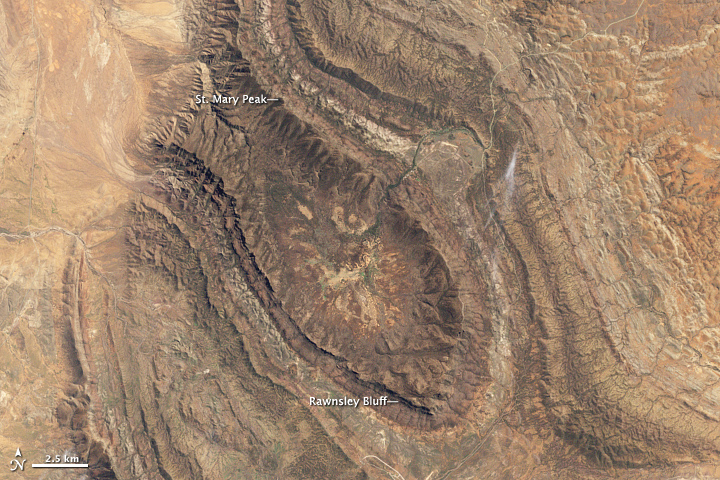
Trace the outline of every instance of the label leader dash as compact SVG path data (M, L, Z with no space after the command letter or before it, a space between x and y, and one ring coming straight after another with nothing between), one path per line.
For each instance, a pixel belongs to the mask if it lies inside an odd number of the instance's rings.
M356 408L361 402L361 398L351 398L347 397L337 398L331 398L309 397L309 404L312 406L351 406ZM389 400L387 396L383 396L376 398L367 396L362 398L362 404L365 406L380 406L399 402L396 400Z
M199 95L195 95L195 104L205 104L209 103L218 104L230 104L237 105L241 99L243 104L249 103L250 104L266 104L270 102L280 101L276 98L267 98L263 93L259 96L251 96L247 95L237 96L231 96L213 95L209 100L207 96Z

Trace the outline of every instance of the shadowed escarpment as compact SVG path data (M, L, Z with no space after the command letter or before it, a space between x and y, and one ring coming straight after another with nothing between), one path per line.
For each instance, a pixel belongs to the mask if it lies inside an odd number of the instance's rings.
M299 258L265 260L251 250L241 227L243 219L237 215L237 200L225 194L222 181L213 175L194 154L176 147L160 147L157 166L175 169L184 189L161 184L162 202L182 217L215 217L221 244L213 248L232 249L237 256L238 270L251 287L289 345L301 356L319 368L354 395L388 395L401 403L385 407L381 413L398 422L422 428L435 428L452 422L461 411L438 405L437 399L448 401L449 394L437 390L451 365L447 365L458 343L462 313L450 272L437 251L426 244L428 235L402 211L391 210L380 220L374 234L354 235L335 231L335 246L341 246L324 260L317 251L293 252L292 238L279 237L278 244L286 255L297 254ZM308 218L297 209L297 201L289 193L270 186L268 203L282 216L285 229L300 230ZM265 275L259 265L276 272L283 261L289 263L306 261L310 266L300 272L282 270L273 278ZM479 366L464 367L468 376ZM294 217L299 221L297 226L287 223ZM314 312L313 316L302 314L306 311Z

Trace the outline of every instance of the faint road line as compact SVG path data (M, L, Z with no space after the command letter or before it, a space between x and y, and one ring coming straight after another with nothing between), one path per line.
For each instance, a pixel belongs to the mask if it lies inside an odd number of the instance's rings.
M40 75L41 58L40 51L40 46L38 38L38 34L35 11L35 1L31 1L31 19L33 34L37 50L37 63L35 84L33 104L32 130L31 134L32 147L32 161L29 194L29 208L27 225L29 226L31 222L32 212L34 173L36 162L37 138L38 91Z

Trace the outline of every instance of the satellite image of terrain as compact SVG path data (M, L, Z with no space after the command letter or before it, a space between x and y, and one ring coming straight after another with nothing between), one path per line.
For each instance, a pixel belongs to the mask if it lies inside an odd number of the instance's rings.
M212 480L701 479L720 479L720 2L709 0L0 0L0 479L77 480Z

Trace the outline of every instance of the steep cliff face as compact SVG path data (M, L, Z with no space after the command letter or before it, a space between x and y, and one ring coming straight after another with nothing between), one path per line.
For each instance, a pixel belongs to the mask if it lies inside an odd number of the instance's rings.
M0 146L0 322L2 349L0 451L10 459L19 445L34 462L44 455L72 451L91 466L70 471L77 478L458 478L647 478L719 475L718 306L720 299L718 196L718 6L704 3L690 5L515 2L228 1L52 3L6 0L0 3L0 95L3 136ZM314 399L360 399L359 406L318 406Z

